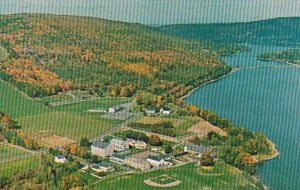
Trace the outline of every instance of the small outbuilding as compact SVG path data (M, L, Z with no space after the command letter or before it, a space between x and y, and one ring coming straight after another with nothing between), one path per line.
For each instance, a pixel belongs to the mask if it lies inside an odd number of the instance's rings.
M145 112L147 116L153 116L157 115L158 111L156 108L151 106L152 107L148 107Z
M166 107L162 107L160 110L160 113L163 115L170 115L171 113L171 109L170 109Z
M121 110L123 108L119 106L114 106L116 107L112 107L108 109L108 112L111 113L115 113Z
M67 158L63 155L59 155L55 156L54 162L55 161L57 163L68 163L69 162Z

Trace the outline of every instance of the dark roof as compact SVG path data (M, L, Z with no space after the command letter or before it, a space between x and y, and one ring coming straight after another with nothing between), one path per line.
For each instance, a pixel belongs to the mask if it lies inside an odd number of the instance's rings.
M93 143L92 146L100 148L105 148L109 146L109 143L104 142L100 141L97 141Z
M211 152L213 149L211 147L207 147L191 144L193 145L188 145L188 147L187 147L189 151L197 152L198 153Z
M64 159L67 158L63 155L57 155L56 157L59 159Z
M115 154L113 154L112 157L124 160L126 157L125 155Z
M145 110L148 111L158 111L156 107L152 106L150 106Z
M164 159L164 157L156 156L152 156L150 155L146 158L157 161L162 161L160 160Z
M162 107L163 110L166 111L171 111L171 109L166 107Z
M107 162L100 162L102 163L98 163L91 167L98 169L96 168L105 167L110 167L109 163Z

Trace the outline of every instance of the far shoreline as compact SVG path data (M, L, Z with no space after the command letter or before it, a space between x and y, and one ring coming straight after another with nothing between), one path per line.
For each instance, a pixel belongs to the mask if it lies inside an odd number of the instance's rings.
M296 67L300 67L300 64L293 63L279 59L273 59L269 58L271 59L263 58L258 58L260 57L256 58L261 61L271 62L269 61L277 62L283 64L290 65Z

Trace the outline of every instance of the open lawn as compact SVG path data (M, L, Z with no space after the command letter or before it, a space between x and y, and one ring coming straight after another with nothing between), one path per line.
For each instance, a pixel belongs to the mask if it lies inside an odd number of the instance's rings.
M50 109L34 100L29 98L25 95L19 91L17 90L12 86L7 83L0 80L0 110L11 116L11 117L15 119L19 117L33 115L44 113L47 113L51 111Z
M200 119L195 117L189 117L171 116L155 117L151 117L145 116L140 119L141 120L136 121L137 123L150 124L158 124L166 122L170 122L174 125L173 126L180 130L185 130L198 122L199 122Z
M226 132L221 129L218 127L217 127L202 119L198 123L189 128L188 131L191 132L198 134L201 136L207 136L209 132L213 131L214 132L222 136L226 136Z
M68 113L62 110L57 110L47 107L35 100L24 95L24 94L17 90L7 83L0 80L0 110L11 116L15 120L21 125L23 130L28 133L31 134L37 133L41 131L48 131L61 136L66 136L72 139L78 140L82 137L94 137L110 129L123 121L101 118L96 118L86 117L79 114L72 113Z
M183 190L192 189L192 190L209 188L214 189L221 189L240 190L247 189L248 190L257 189L255 185L242 175L242 172L222 162L218 162L214 168L209 171L200 167L196 167L193 163L182 166L176 168L161 170L143 174L135 174L125 175L113 178L97 183L96 188L97 189L116 190L114 189L123 190L137 190L141 189L146 190L151 190L160 189L162 188L152 187L144 184L144 180L160 176L165 174L181 181L181 183L177 186L168 189L177 190Z
M4 144L5 143L0 143L0 163L1 161L1 160L5 160L15 157L20 156L26 154L26 152L22 150L12 147L9 146Z
M95 100L94 100L71 104L69 105L57 106L54 108L60 111L72 112L77 113L84 114L88 112L88 110L93 109L99 109L99 108L103 109L107 109L110 107L122 104L127 103L132 100L130 99L132 98L103 98Z
M5 177L10 177L18 173L24 173L30 170L34 170L38 168L40 164L40 160L38 156L34 156L30 157L22 159L9 162L1 163L0 164L0 177L7 176Z
M25 128L23 128L28 134L32 134L43 131L48 131L60 136L64 137L68 137L75 140L79 140L83 137L95 137L100 134L104 132L121 123L122 121L117 120L105 119L101 118L97 119L70 113L57 111L31 116L27 116L18 118L17 121Z
M88 185L92 185L94 183L99 180L99 179L89 174L79 170L74 174L77 176L82 180L86 182L87 182Z
M163 124L161 123L171 122L175 129L174 130L176 136L182 136L186 135L190 133L187 129L192 126L198 122L199 122L199 118L193 117L185 117L175 116L171 116L155 117L146 116L142 117L138 120L134 122L136 123L147 124L156 125ZM147 128L145 127L143 128L138 128L142 130L151 131L151 129L147 130Z

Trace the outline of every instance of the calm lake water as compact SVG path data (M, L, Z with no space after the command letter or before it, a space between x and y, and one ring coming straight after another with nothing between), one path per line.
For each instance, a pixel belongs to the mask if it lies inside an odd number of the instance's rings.
M299 134L300 112L300 68L293 67L291 68L277 68L241 70L217 82L202 87L190 96L187 101L208 110L214 111L223 117L232 120L235 124L243 126L255 131L261 131L277 145L281 153L280 157L261 166L258 171L263 182L274 189L283 190L295 190L300 189L300 138ZM98 0L0 0L0 14L29 13L46 13L100 17L105 19L139 23L151 25L158 25L184 23L203 23L249 21L279 17L300 16L300 4L299 0L224 0ZM255 56L259 53L281 49L277 47L266 47L252 46L253 52L240 54L237 56L223 57L224 61L229 65L237 67L245 67L261 65L282 65L278 63L257 61Z
M229 75L229 76L214 83L211 83L195 91L187 100L189 103L194 104L204 109L213 111L225 118L229 119L239 126L244 126L253 131L259 131L263 133L276 144L280 152L280 156L276 159L265 163L259 167L258 176L265 184L273 189L280 190L296 190L300 189L300 136L299 132L300 128L300 67L291 67L287 68L272 68L242 69ZM277 65L285 65L280 63L272 62L257 61L256 56L261 53L266 52L270 52L283 48L273 47L264 47L251 45L252 52L245 53L234 56L223 57L222 59L229 65L242 68L254 66Z

